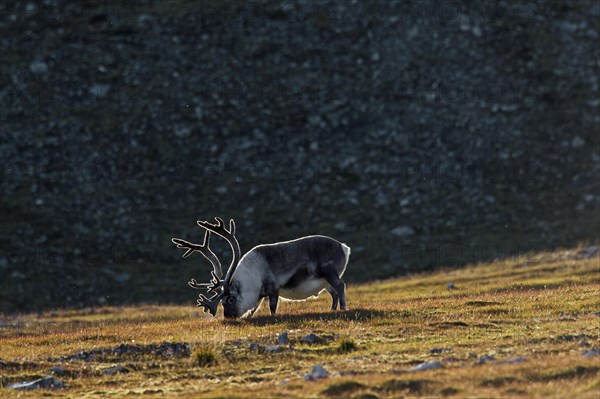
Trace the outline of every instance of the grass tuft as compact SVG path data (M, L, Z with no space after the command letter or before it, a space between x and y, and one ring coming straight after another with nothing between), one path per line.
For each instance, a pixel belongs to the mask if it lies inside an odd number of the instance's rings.
M210 348L206 347L202 347L195 352L193 356L193 360L195 364L200 367L212 367L218 365L217 357Z
M349 339L343 339L339 344L338 349L337 349L339 353L348 353L353 351L357 349L357 346L353 340Z

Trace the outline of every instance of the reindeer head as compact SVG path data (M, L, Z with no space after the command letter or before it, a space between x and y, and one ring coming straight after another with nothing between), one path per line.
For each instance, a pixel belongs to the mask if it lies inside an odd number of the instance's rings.
M204 307L204 312L209 312L215 317L220 300L223 304L225 318L239 317L238 306L240 302L240 290L239 283L235 282L232 283L232 276L239 263L241 256L240 246L235 235L235 222L231 218L229 230L224 227L224 221L220 218L216 217L217 224L212 224L206 221L197 221L198 225L206 230L203 244L194 244L178 238L173 238L172 241L179 248L186 248L187 250L182 257L188 257L192 252L198 251L213 264L212 278L209 283L197 283L195 279L190 280L189 285L193 288L207 290L207 294L216 293L210 298L203 294L199 294L198 307ZM224 279L222 279L222 271L220 262L216 256L209 247L210 233L213 232L226 240L232 249L233 255L232 261Z

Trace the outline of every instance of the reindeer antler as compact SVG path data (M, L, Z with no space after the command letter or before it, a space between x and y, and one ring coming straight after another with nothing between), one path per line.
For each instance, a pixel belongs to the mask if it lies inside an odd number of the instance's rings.
M228 286L231 280L233 274L239 263L241 256L240 244L235 236L235 223L233 219L230 220L230 226L228 231L224 226L223 218L215 217L217 224L212 224L206 221L197 221L197 224L205 229L218 235L226 240L229 244L233 252L233 257L231 263L224 280L224 285Z
M204 294L200 294L197 303L197 307L204 307L204 312L210 312L212 316L216 316L217 309L220 298L223 296L224 292L223 289L221 292L215 295L208 299Z
M203 242L203 244L194 244L182 239L178 238L172 238L171 241L179 248L187 248L187 250L182 257L185 258L189 256L196 251L200 252L205 258L209 260L213 267L214 272L220 279L223 274L221 264L219 260L209 247L210 235L210 231L206 230ZM189 282L195 285L189 284L194 288L198 288L196 284L194 279Z
M213 224L206 221L197 221L198 225L206 230L203 244L194 244L179 238L172 238L172 242L179 248L186 248L187 250L183 256L185 258L195 251L199 252L212 263L213 267L211 274L212 278L209 283L198 283L195 279L191 279L188 283L192 288L199 289L205 289L209 292L215 292L215 295L209 298L201 293L197 302L199 307L204 307L204 311L209 312L214 316L216 315L218 304L231 280L233 274L241 258L241 252L239 244L235 235L235 223L233 219L230 220L229 231L224 226L223 218L215 217L217 223ZM210 232L215 233L226 240L230 244L233 254L231 263L224 280L220 261L214 253L209 247Z
M218 288L223 287L223 280L220 279L214 271L211 271L212 278L209 283L198 283L195 279L191 279L188 283L189 286L195 289L205 289L209 292L216 292Z

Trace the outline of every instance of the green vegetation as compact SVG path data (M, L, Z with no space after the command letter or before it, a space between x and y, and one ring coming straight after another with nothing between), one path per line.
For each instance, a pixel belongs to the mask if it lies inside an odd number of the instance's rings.
M558 397L597 398L600 393L600 355L584 356L584 352L600 348L600 266L598 257L584 257L580 249L535 254L522 263L514 259L363 285L347 287L350 310L330 313L328 296L304 303L282 302L277 317L270 317L265 306L251 319L229 321L208 317L191 306L146 306L49 311L45 313L0 317L0 397L125 397L142 395L146 398L161 397L343 398L448 397ZM66 390L18 391L6 388L9 384L36 379L50 374L66 384ZM329 377L306 382L305 377L316 363L328 370ZM419 364L438 361L441 367L420 371L410 371ZM276 345L277 334L288 330L290 345ZM300 338L314 332L321 340L307 346ZM447 288L450 281L455 289Z
M338 350L341 353L347 353L353 351L357 349L357 347L353 340L349 339L344 339L339 343Z
M197 365L200 367L209 367L214 366L218 363L216 355L208 348L202 348L194 353L195 363Z

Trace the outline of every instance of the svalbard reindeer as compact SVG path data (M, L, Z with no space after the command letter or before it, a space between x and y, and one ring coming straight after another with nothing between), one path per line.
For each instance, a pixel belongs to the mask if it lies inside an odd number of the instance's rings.
M215 316L219 302L223 304L225 318L235 318L254 314L264 298L268 298L271 315L275 315L279 297L291 300L304 300L312 296L316 297L324 290L328 291L332 298L331 310L346 309L345 284L341 279L349 260L350 248L330 237L318 235L304 237L289 241L259 245L250 250L242 258L239 244L235 234L235 222L231 218L228 231L221 218L215 218L217 224L212 224L206 221L197 221L197 225L205 229L204 244L194 244L178 238L173 238L172 242L179 248L186 248L183 258L197 251L210 261L213 267L211 283L198 283L193 279L188 283L191 287L206 290L214 295L210 298L203 294L199 294L198 305ZM232 261L224 279L219 260L209 247L210 233L218 235L228 242L233 252Z

